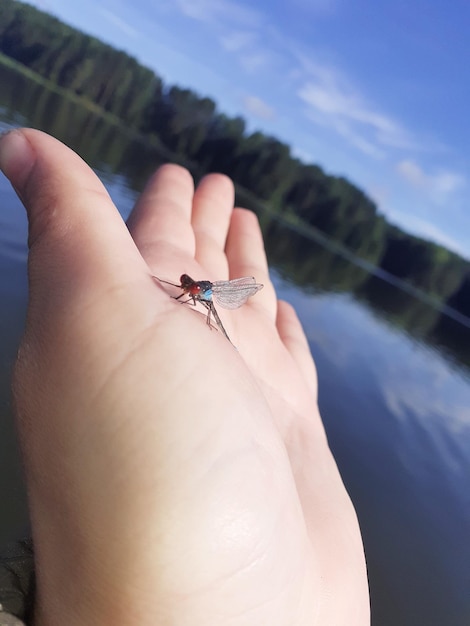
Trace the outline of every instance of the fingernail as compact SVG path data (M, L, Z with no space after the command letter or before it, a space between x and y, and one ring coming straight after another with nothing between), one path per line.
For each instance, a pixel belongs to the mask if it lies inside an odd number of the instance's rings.
M29 142L22 131L18 129L14 129L6 132L0 136L0 169L15 186L21 185L30 172L35 160L35 154Z

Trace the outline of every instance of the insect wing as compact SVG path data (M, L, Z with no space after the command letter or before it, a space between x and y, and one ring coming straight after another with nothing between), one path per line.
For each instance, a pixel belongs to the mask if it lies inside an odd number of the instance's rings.
M262 289L263 285L256 282L254 277L244 277L226 281L217 281L213 283L212 288L214 299L220 306L226 309L235 309L240 307L252 296Z

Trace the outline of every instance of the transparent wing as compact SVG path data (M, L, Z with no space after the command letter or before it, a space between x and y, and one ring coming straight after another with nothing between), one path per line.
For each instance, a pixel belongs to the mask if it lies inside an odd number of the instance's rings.
M215 301L222 307L228 309L234 309L239 307L245 303L248 299L262 289L263 285L256 282L254 277L242 277L228 281L217 281L212 284L212 290Z

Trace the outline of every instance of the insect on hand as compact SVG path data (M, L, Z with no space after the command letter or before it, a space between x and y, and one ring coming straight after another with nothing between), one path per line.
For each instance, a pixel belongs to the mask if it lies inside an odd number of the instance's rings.
M173 286L182 289L182 293L174 298L178 300L185 295L189 298L182 303L188 303L195 306L198 301L208 310L207 319L208 324L212 329L210 318L212 314L217 325L228 340L231 341L221 321L214 304L214 300L222 307L228 309L233 309L238 308L246 302L248 298L254 295L263 288L263 284L257 283L254 277L243 277L225 281L196 281L186 274L180 276L180 285L154 277L159 281Z

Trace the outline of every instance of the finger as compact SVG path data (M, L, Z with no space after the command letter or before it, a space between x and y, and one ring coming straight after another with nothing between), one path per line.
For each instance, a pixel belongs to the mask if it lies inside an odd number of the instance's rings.
M208 272L208 277L214 280L228 277L228 267L224 249L234 203L234 189L232 181L226 176L218 174L210 174L202 179L196 190L194 197L192 223L196 239L196 259Z
M158 265L160 261L182 254L194 258L195 250L195 241L191 223L191 212L194 189L193 181L189 172L183 167L172 164L168 164L159 168L150 180L138 201L128 220L128 227L141 253L151 267Z
M269 313L272 319L275 319L277 304L276 294L270 280L267 261L262 234L257 217L254 213L245 209L237 208L233 210L226 246L226 253L230 269L230 278L245 276L254 276L256 280L265 286L256 298L249 301L253 305L262 305Z
M230 226L226 246L226 252L230 265L230 274L231 278L242 275L266 276L268 273L268 268L262 235L256 215L247 209L235 208L232 214Z
M317 387L318 385L316 368L312 357L307 339L294 308L285 301L278 301L277 316L276 324L280 338L295 361L305 381L313 394L315 399L317 399Z
M58 305L53 300L53 295L61 293L62 298L72 297L83 288L89 290L96 288L102 290L104 284L109 284L115 280L127 282L135 279L136 274L149 272L132 240L122 219L102 184L94 173L80 157L60 142L40 131L25 129L12 132L3 137L0 143L0 166L14 186L27 209L29 227L31 298L36 296L36 286L40 287L41 293L50 293L50 307Z

